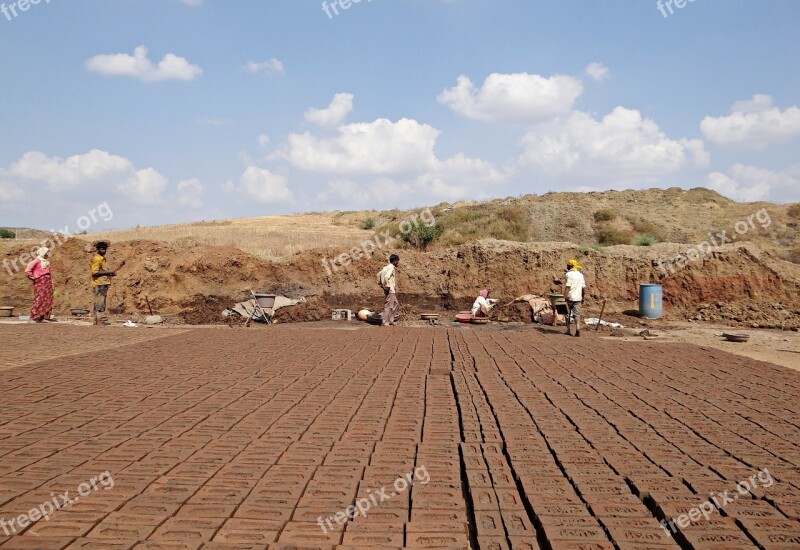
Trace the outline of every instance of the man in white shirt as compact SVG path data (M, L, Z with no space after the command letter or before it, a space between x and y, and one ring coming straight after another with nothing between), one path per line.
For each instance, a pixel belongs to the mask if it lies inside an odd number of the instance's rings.
M480 291L479 295L473 304L471 311L472 315L478 317L488 317L491 310L497 302L497 300L488 298L489 294L488 288Z
M570 324L571 318L575 318L576 330L575 337L580 337L580 306L582 302L584 290L586 286L585 279L581 272L581 268L576 259L570 259L567 268L566 281L563 293L567 302L568 310L566 317L566 321L567 327L566 334L571 335Z
M399 256L392 254L389 259L389 263L378 273L378 283L384 291L385 297L385 304L382 319L382 326L395 326L395 317L399 304L397 297L396 269L399 264Z

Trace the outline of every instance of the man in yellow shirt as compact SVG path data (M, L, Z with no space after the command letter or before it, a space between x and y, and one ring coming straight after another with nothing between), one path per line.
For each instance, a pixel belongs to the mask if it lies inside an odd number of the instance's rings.
M111 283L111 278L116 276L116 271L109 271L107 268L107 261L105 257L109 244L101 241L96 244L96 253L93 258L91 265L91 283L94 297L93 320L93 325L99 325L100 321L97 314L106 311L106 302L108 289ZM120 265L124 265L124 260Z

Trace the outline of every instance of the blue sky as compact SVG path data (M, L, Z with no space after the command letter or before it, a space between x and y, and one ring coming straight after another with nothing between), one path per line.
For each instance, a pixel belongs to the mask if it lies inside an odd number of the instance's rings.
M0 0L0 91L0 225L59 228L105 202L113 209L114 218L91 229L322 210L405 207L548 191L707 186L738 200L799 201L800 193L800 61L797 32L800 22L800 3L793 0L684 0L635 0L582 1L494 0L363 0L343 10L341 0L327 1L329 17L318 0L52 0L26 5L24 0Z

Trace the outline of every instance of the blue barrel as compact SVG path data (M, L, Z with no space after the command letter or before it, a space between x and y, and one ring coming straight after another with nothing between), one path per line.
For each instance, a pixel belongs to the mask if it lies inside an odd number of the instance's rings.
M657 284L641 283L639 289L639 311L640 317L648 319L660 319L662 315L662 304L663 300L662 285Z

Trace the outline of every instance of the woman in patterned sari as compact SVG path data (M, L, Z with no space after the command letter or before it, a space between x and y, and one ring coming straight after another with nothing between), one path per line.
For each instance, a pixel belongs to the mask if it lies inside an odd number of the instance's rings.
M37 252L37 257L32 261L28 265L25 272L26 276L33 282L34 288L34 299L30 314L30 318L36 322L40 323L45 320L50 321L53 307L53 288L49 258L50 252L47 247L41 247Z

